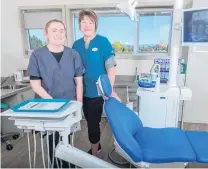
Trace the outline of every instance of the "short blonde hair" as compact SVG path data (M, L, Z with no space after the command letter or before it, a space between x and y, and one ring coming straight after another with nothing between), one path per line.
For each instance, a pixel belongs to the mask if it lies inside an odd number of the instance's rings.
M93 10L89 9L85 10L80 11L79 16L79 27L81 22L84 18L84 16L88 16L90 19L94 21L95 25L95 30L97 30L98 24L98 18L96 14Z
M50 24L55 22L60 23L62 24L65 30L66 30L65 24L60 20L54 19L52 20L51 20L48 22L47 23L45 26L45 29L46 33L48 29L50 25Z

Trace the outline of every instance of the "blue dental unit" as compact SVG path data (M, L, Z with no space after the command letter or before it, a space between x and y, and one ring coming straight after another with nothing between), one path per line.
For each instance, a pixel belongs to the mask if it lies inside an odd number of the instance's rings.
M141 120L133 111L128 108L122 103L113 98L110 97L112 91L108 77L104 75L99 78L99 85L104 96L110 98L105 102L104 109L115 138L116 151L130 162L136 166L143 167L150 167L157 166L157 164L164 164L164 166L170 166L174 167L173 163L179 163L182 168L189 162L208 163L208 132L192 131L185 131L176 127L159 128L145 127L144 126Z
M105 97L104 110L115 139L116 152L118 153L135 166L147 168L157 167L163 165L166 167L176 167L176 164L183 169L189 162L208 163L208 132L192 131L185 131L176 127L159 128L145 127L138 115L137 115L124 104L111 96L112 90L110 82L107 75L101 75L99 78L97 83L101 96ZM40 131L42 134L47 131L47 139L49 132L53 133L58 130L62 138L55 150L54 155L56 159L67 161L83 168L118 168L113 165L74 147L74 143L68 145L68 135L76 132L81 129L80 126L80 122L82 118L81 113L82 103L75 101L68 101L58 100L58 102L62 102L62 104L51 106L57 101L52 99L51 100L40 100L37 102L41 103L44 108L45 112L41 113L42 109L41 106L36 105L34 106L35 111L27 110L27 107L33 107L30 103L34 104L37 100L32 100L24 102L10 110L3 113L3 116L9 116L10 120L14 120L17 127L23 129L28 133L31 131ZM44 155L42 155L43 158L44 168L46 167ZM30 168L31 166L31 156L29 156ZM45 101L49 102L47 106L45 105ZM42 154L44 154L44 150L42 147ZM48 164L49 168L52 164ZM17 110L18 108L18 112L14 112ZM29 133L28 135L28 141L29 139Z

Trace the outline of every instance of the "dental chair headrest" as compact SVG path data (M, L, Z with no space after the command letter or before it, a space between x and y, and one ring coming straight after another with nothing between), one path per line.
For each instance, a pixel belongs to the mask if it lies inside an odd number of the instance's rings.
M99 92L102 96L109 97L111 96L112 92L112 87L109 79L107 75L106 74L102 74L104 75L99 76L97 83Z

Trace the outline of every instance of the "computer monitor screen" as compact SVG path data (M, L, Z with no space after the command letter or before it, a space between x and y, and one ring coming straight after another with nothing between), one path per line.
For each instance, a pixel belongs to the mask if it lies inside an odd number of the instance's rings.
M208 45L208 8L206 9L187 9L183 11L183 18L182 37L182 41L183 45Z

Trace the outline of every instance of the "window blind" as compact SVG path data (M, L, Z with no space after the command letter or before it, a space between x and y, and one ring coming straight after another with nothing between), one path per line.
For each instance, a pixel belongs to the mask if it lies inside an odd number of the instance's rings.
M63 20L62 17L62 12L61 10L51 11L47 10L49 11L23 11L25 27L25 29L38 29L45 28L46 23L51 20L54 19Z

